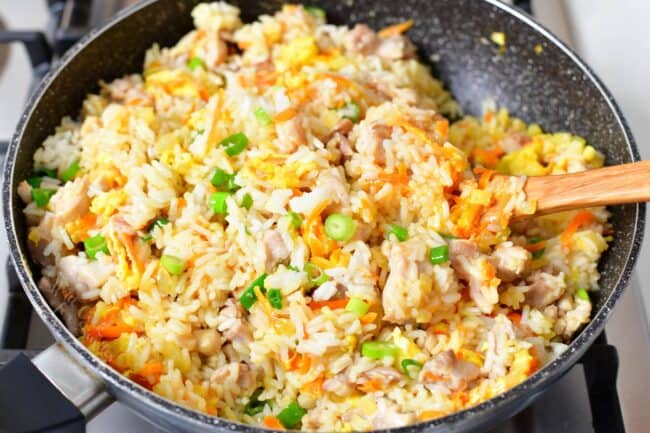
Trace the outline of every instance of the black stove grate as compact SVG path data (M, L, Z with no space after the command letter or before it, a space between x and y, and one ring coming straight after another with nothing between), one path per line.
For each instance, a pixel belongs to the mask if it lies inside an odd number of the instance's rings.
M33 67L34 83L38 82L48 70L52 57L58 57L90 29L90 21L92 0L47 0L51 18L48 28L47 38L41 31L25 32L0 32L0 43L21 42L26 48ZM625 431L616 383L618 371L618 357L615 347L608 344L604 333L594 343L580 361L583 367L595 433L625 433ZM8 287L8 300L4 323L0 325L0 366L10 360L18 353L23 353L31 357L37 352L26 350L32 316L32 307L20 285L12 265L7 261L4 271L7 275ZM516 0L512 3L531 14L530 0ZM0 164L4 158L7 142L0 140Z

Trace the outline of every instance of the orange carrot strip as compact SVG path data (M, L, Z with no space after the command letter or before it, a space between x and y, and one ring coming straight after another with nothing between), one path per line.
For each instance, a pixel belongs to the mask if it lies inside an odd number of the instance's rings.
M387 27L383 29L378 32L378 36L381 38L385 38L402 34L412 27L413 23L413 20L409 20L404 22L392 25Z
M504 151L501 147L497 146L492 149L486 150L488 149L474 148L471 153L475 161L479 162L488 168L492 168L496 167L499 161L500 156L504 155Z
M383 385L384 385L382 381L378 379L371 379L361 385L357 387L360 391L367 393L369 393L379 391L383 389Z
M269 428L271 429L278 430L284 430L284 428L280 422L279 419L274 416L266 416L263 421L264 425Z
M588 211L579 211L573 219L561 234L560 239L563 245L568 248L570 247L572 237L580 227L593 223L595 219L594 215Z
M425 421L433 419L438 418L444 415L444 412L439 411L435 410L425 410L418 415L418 420L421 421Z
M360 318L360 320L362 324L366 324L373 323L376 319L378 315L377 313L373 312L368 312Z
M532 244L528 244L524 245L525 249L532 253L543 249L546 247L546 241L542 241Z
M518 325L519 324L520 324L522 317L521 313L513 311L509 313L508 312L507 316L511 321L512 322Z
M347 298L338 299L325 301L312 301L308 306L314 311L320 310L325 307L329 307L331 309L337 309L344 308L350 300Z
M291 107L288 108L274 115L273 120L275 123L279 123L287 121L293 118L297 115L297 113L295 109Z

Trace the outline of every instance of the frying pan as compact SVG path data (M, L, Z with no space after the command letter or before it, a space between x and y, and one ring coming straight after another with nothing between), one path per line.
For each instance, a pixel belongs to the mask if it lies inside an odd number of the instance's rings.
M46 76L27 105L7 153L2 193L6 231L16 271L33 307L59 343L35 358L33 363L20 355L1 370L0 383L16 383L11 394L0 396L0 421L11 423L2 413L12 413L15 420L23 415L38 428L47 424L76 426L116 398L156 424L173 431L258 433L265 430L202 414L173 403L128 380L88 351L71 333L47 303L35 284L39 272L26 251L26 224L15 188L31 171L33 153L64 116L77 114L85 95L98 89L98 79L108 80L141 70L145 51L154 43L169 47L192 28L190 13L197 0L148 0L129 8L76 44ZM572 51L527 15L496 0L364 0L328 2L324 0L309 2L326 10L329 21L340 25L364 22L375 28L410 19L416 22L408 35L414 40L424 61L430 61L434 72L452 92L466 113L480 114L482 101L492 99L526 121L539 123L548 131L567 130L584 137L604 154L609 165L638 161L638 153L627 125L611 95L591 71ZM639 251L645 215L644 205L628 205L611 208L615 237L600 262L600 291L593 295L594 313L591 322L575 337L568 350L518 386L475 407L427 422L394 430L398 432L465 432L485 429L521 410L576 362L603 330L606 320L624 289ZM254 20L258 15L279 10L282 0L229 0L241 9L244 22ZM507 51L500 54L487 40L495 30L507 34Z

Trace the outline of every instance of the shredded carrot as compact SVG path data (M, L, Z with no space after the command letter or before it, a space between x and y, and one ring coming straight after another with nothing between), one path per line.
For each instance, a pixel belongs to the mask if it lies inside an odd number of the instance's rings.
M333 310L336 309L345 308L349 300L348 298L343 298L339 299L324 301L313 301L308 305L313 311L317 311L325 307L328 307Z
M425 410L418 415L418 420L421 421L425 421L433 419L438 418L444 415L444 412L439 411L435 410Z
M323 394L322 385L324 381L324 377L321 375L312 381L307 383L300 388L302 392L309 394L312 396L317 397L321 396Z
M163 364L158 361L149 361L140 369L139 374L142 374L144 376L160 375L163 370Z
M377 313L373 312L368 312L360 318L361 323L364 324L368 324L373 323L376 319L378 315Z
M116 323L114 324L104 324L93 326L91 325L86 327L86 334L91 338L111 340L119 338L121 334L133 331L133 328L124 324Z
M472 150L471 154L475 162L481 163L483 165L488 168L495 168L499 162L499 158L505 153L503 149L496 145L493 149L482 149L477 147Z
M128 234L124 232L117 232L117 236L120 242L124 246L131 263L135 264L136 268L140 273L144 272L145 267L143 262L141 261L138 253L135 248L136 248L133 241L133 236Z
M289 120L293 118L297 115L297 111L294 108L290 107L274 115L273 120L276 123L281 123Z
M284 430L284 428L280 422L279 419L274 416L269 415L264 418L263 422L265 426L271 429L280 430Z
M435 335L449 335L449 327L446 323L442 322L440 322L430 326L427 330L429 332L434 334Z
M409 175L408 177L407 169L404 163L400 163L397 168L397 173L382 173L378 174L378 179L385 182L395 184L400 184L404 185L408 184L409 180Z
M483 117L483 122L486 123L490 122L494 117L494 112L492 111L488 111Z
M447 139L449 131L449 124L448 120L444 119L443 120L439 120L435 122L434 127L435 132L437 133L439 137L438 137L441 142L443 142Z
M386 38L399 35L405 32L410 28L411 28L413 24L413 20L409 20L404 22L395 24L384 28L377 33L380 38Z
M182 197L177 200L177 210L179 211L183 209L187 204L185 199Z
M361 391L367 393L375 392L378 391L382 390L384 386L384 383L379 379L372 379L356 387Z
M540 242L523 245L525 249L532 253L543 249L546 247L547 241L540 241Z
M568 249L571 245L571 241L573 236L580 227L593 223L595 219L594 215L588 211L579 211L575 216L569 224L565 229L560 236L560 239L563 245Z
M425 371L423 374L424 379L434 382L444 381L444 377L440 375L435 374L430 371Z
M529 352L531 353L532 358L529 364L529 367L527 373L528 375L532 375L534 373L538 370L540 364L538 359L532 351L532 348Z
M329 73L323 73L319 74L319 78L325 78L330 79L338 85L342 87L347 87L351 89L359 91L359 87L355 82L340 75Z
M296 354L290 358L288 371L297 371L298 373L305 374L309 371L311 364L311 356L304 354Z
M512 322L518 325L519 324L520 324L522 317L521 313L514 311L511 312L507 314L507 316L510 320Z

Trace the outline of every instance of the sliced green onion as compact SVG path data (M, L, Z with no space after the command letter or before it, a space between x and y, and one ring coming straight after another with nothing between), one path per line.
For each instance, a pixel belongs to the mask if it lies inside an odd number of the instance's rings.
M210 208L217 214L223 214L223 215L227 214L227 204L226 200L231 194L228 192L224 192L220 191L214 193L210 196L209 203Z
M257 296L254 291L254 287L259 287L261 292L265 294L264 282L268 274L264 273L256 278L242 294L240 297L240 302L245 309L248 310L257 302Z
M198 67L202 67L200 68L206 69L206 66L203 60L199 57L192 57L187 63L187 67L192 71L193 71Z
M269 289L267 293L267 297L272 307L276 309L282 309L282 294L280 289Z
M26 179L27 183L33 188L38 188L40 187L42 180L42 176L30 175L31 176Z
M227 191L232 192L238 191L237 190L241 187L240 186L236 184L235 179L236 173L232 173L229 177L226 183L226 187Z
M248 137L244 133L240 132L227 137L220 142L220 145L226 147L225 151L228 156L234 156L239 154L243 152L249 142Z
M300 227L302 223L302 219L299 214L295 213L297 212L290 211L289 210L288 215L291 220L291 223L294 228L294 229L298 230Z
M259 387L251 395L248 402L244 408L244 412L248 415L253 416L263 411L266 401L264 400L259 400L259 397L263 391L263 388Z
M543 239L539 237L533 237L528 240L529 245L530 244L536 244L543 241Z
M169 255L162 255L160 259L161 264L170 274L175 275L179 275L183 273L185 269L185 262L181 259L177 257Z
M457 239L457 237L453 235L445 233L439 233L440 236L445 239L449 240L453 239Z
M295 272L300 272L300 270L295 266L291 265L287 265L287 269L288 269Z
M408 238L408 230L405 228L401 226L395 224L391 224L389 227L389 234L393 234L400 242L406 241Z
M161 227L169 223L168 219L164 217L160 217L158 218L157 218L149 225L148 230L150 233L154 228L158 227Z
M348 302L345 308L346 310L352 312L356 315L360 317L367 313L369 309L369 304L359 298L351 298Z
M253 200L252 196L248 193L247 193L242 197L241 206L242 207L246 209L249 211L253 204Z
M217 168L214 173L210 181L213 186L217 187L221 187L227 184L227 183L229 179L232 175L228 173L224 170L219 168Z
M332 239L335 240L344 242L348 240L354 235L356 228L356 224L350 216L339 213L335 213L328 216L324 226L326 235Z
M255 116L257 120L261 125L266 126L270 125L272 122L271 116L262 108L261 107L257 109L256 109L254 113Z
M588 301L590 301L590 298L588 292L584 289L580 289L575 292L576 297Z
M33 188L31 191L31 196L34 201L39 208L45 208L48 204L51 198L56 192L56 190L47 188Z
M85 251L88 257L92 260L96 260L97 254L101 252L107 255L111 254L110 253L107 244L106 240L100 233L83 241Z
M68 166L62 173L60 178L63 182L67 182L73 179L80 170L80 167L79 160L76 160Z
M429 251L429 261L433 264L441 264L447 262L449 258L448 255L448 245L442 245L440 246L431 248Z
M339 111L342 117L348 119L354 123L357 123L360 119L360 106L353 102L349 102L343 107Z
M54 179L58 178L57 177L57 169L41 168L36 170L32 173L32 176L44 177L48 177Z
M309 262L304 265L304 270L307 274L307 278L311 285L315 286L319 286L328 280L328 277L320 267L310 262Z
M148 242L153 239L153 236L151 234L147 234L149 235L146 235L140 238L143 242Z
M543 256L545 252L545 248L542 248L538 250L531 253L533 259L538 259Z
M297 401L294 401L279 413L277 417L280 422L285 428L292 429L296 427L300 424L302 417L308 412L300 406Z
M196 135L202 135L205 131L205 129L201 128L202 129L198 129L196 132Z
M403 359L401 362L401 366L404 371L411 379L415 376L411 374L415 369L415 372L419 372L422 368L423 364L412 359Z
M367 341L361 344L361 354L366 357L374 359L382 359L386 357L397 357L399 351L397 347L393 343L382 341Z
M322 9L318 7L312 6L305 6L304 8L306 12L315 17L321 19L325 21L326 19L326 12Z

